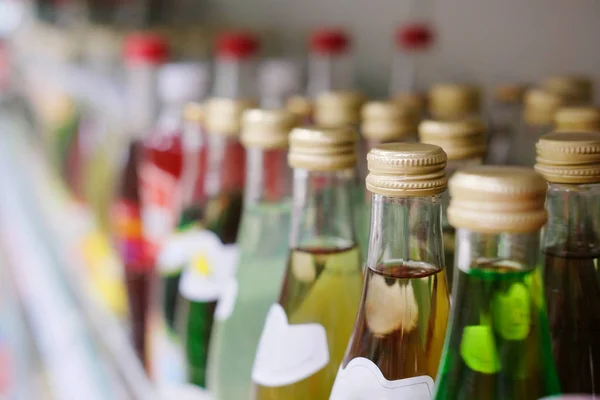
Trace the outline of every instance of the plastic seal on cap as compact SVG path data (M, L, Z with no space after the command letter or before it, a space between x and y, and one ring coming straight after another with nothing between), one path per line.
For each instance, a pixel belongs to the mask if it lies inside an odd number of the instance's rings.
M204 96L208 88L208 66L200 63L185 62L183 63L170 63L165 65L160 69L158 77L158 91L162 102L169 103L184 103L198 100Z
M284 148L288 146L290 130L295 126L298 119L296 115L286 110L251 109L246 111L243 116L242 123L241 141L245 147L276 148Z
M447 213L449 222L453 227L468 229L476 232L497 234L502 233L518 233L537 232L546 222L548 216L544 207L546 192L546 183L542 177L531 168L499 166L477 166L458 170L449 181L450 203Z
M293 129L290 135L290 149L288 155L288 162L291 167L296 168L301 168L314 171L329 171L349 169L354 168L356 163L356 148L357 134L351 127L331 127L313 126L311 127L298 127Z
M510 83L512 84L501 84L496 87L494 91L494 99L500 103L513 104L519 104L523 102L523 98L526 90L527 90L527 86L523 84Z
M310 99L304 96L299 96L297 95L289 97L286 104L287 111L288 110L296 115L303 121L308 120L311 116L313 112L313 104Z
M366 187L370 192L392 197L415 197L430 196L441 193L446 189L447 181L445 170L447 158L445 152L439 147L434 145L418 143L389 143L374 147L367 156L369 174L366 179Z
M579 132L596 131L600 131L600 109L592 106L581 106L579 107L565 107L561 108L556 112L555 119L555 131L575 131Z
M421 142L432 144L439 146L446 152L449 160L462 160L483 157L487 150L486 139L485 137L486 127L481 118L472 118L468 119L455 121L433 120L425 120L419 126L419 137Z
M125 38L124 45L124 58L127 63L154 63L158 64L164 62L168 57L168 45L166 41L162 36L149 32L138 32L129 35Z
M543 89L534 88L527 91L524 96L524 119L527 124L534 126L550 125L553 123L555 114L559 108L563 105L563 100L556 94Z
M244 111L253 106L254 102L247 100L237 100L222 98L212 98L206 103L204 117L205 124L208 134L213 135L235 136L240 134L241 129L241 120Z
M185 120L191 122L203 122L205 117L206 105L202 103L198 102L188 102L184 107L183 111Z
M255 35L249 32L237 31L231 31L229 32L225 32L219 35L216 42L216 46L217 56L221 58L225 58L241 60L254 56L259 51L259 42Z
M350 45L350 37L343 29L337 28L322 28L314 31L311 36L310 41L310 49L317 53L325 55L338 55L346 52Z
M416 134L419 116L415 109L404 107L394 102L388 101L374 101L365 104L362 108L361 114L362 118L361 133L365 138L383 142L388 141L401 140Z
M459 119L471 114L476 114L480 112L481 104L481 97L480 90L475 86L464 84L445 83L435 85L430 89L429 96L429 110L432 116L439 119Z
M600 132L554 132L541 137L536 144L537 156L535 168L547 181L555 183L575 184L600 183Z
M588 104L592 102L593 98L593 83L588 77L578 76L553 76L545 79L542 84L542 87L547 90L558 95L568 104Z
M314 117L316 124L326 126L337 126L358 124L360 120L360 109L364 101L364 97L360 93L351 91L345 92L327 92L318 96L315 102L314 113Z

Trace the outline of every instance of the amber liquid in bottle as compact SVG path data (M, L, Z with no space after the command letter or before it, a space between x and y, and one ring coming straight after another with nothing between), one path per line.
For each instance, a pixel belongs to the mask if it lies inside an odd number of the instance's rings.
M598 271L600 256L600 249L590 250L589 246L563 248L557 249L552 247L544 249L545 261L544 276L550 326L552 334L552 346L563 393L600 393L600 374L594 372L599 369L593 365L600 361L600 277Z
M406 262L404 263L380 265L376 269L368 268L359 312L351 344L342 364L344 369L353 358L364 357L369 359L377 365L386 379L391 381L413 376L425 375L435 377L440 359L449 310L445 269L420 262Z

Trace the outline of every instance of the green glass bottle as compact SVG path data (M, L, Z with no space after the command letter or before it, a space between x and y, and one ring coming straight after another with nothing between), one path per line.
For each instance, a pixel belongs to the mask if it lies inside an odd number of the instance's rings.
M419 126L419 137L421 142L439 146L447 153L448 161L446 169L448 176L452 176L456 170L469 166L481 164L487 150L485 133L486 127L482 119L478 117L474 117L456 121L436 120L425 120ZM443 207L442 212L442 223L444 239L444 250L446 270L449 289L451 293L454 274L454 261L455 229L448 223L446 210L449 202L449 195L447 191L442 194Z
M238 240L240 257L235 278L229 282L219 301L213 327L208 366L208 387L213 397L222 400L249 399L252 386L251 374L254 357L269 307L277 300L286 263L291 214L291 170L287 164L287 152L289 132L296 121L295 116L289 112L278 110L253 109L245 113L241 138L247 153L246 180L244 195L244 207Z
M560 389L552 354L539 259L539 231L548 218L544 209L546 186L541 176L528 168L478 166L458 171L449 182L451 201L448 210L449 221L456 229L455 279L452 297L453 310L436 384L435 400L460 400L464 399L493 400L501 399L532 400L559 393Z
M293 209L287 267L278 301L269 308L253 365L252 378L255 385L254 398L258 400L321 399L328 398L340 363L350 336L360 300L363 277L353 226L353 195L355 191L356 133L350 128L305 127L293 129L290 138L289 164L294 168Z

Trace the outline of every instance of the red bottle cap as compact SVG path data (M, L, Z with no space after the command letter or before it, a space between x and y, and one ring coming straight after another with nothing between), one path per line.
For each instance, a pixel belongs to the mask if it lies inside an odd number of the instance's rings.
M223 33L217 38L216 45L217 56L219 57L235 59L241 60L252 56L256 54L259 48L259 41L253 34L246 32L231 31Z
M396 39L397 46L405 50L423 50L429 47L434 42L434 33L430 26L424 23L411 23L401 27L397 30Z
M164 62L168 57L168 46L166 40L157 34L145 32L137 32L126 37L124 45L124 57L126 62L159 63Z
M310 47L312 51L322 54L329 55L334 55L343 53L347 51L350 45L351 40L348 34L344 30L336 28L324 28L314 31L310 39Z

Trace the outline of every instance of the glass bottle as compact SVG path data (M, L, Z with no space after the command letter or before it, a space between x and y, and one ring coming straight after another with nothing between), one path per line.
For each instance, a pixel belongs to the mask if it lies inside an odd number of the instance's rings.
M277 300L286 266L287 246L291 217L291 170L287 164L288 135L297 118L288 111L255 109L245 112L241 139L247 150L247 163L244 207L238 242L240 249L240 257L235 278L228 282L217 308L209 353L208 387L213 397L224 400L250 399L252 385L251 372L256 350L269 307Z
M331 393L331 400L362 399L430 399L443 346L449 311L449 297L444 269L441 217L441 194L446 188L447 180L445 174L446 156L442 149L434 145L410 143L381 144L368 153L369 171L366 181L367 189L373 193L372 217L369 252L362 298L353 332Z
M234 275L238 254L236 239L241 218L245 167L245 151L239 140L242 113L248 108L249 103L221 98L208 100L205 113L206 139L206 162L204 176L198 175L204 182L202 191L194 191L192 201L184 206L180 218L178 230L183 233L179 250L173 253L171 265L179 265L179 291L183 300L176 306L176 322L183 347L188 382L201 387L206 386L206 367L210 337L216 308L223 286Z
M193 63L171 63L163 66L158 75L158 94L162 106L155 125L144 143L143 159L140 171L140 181L144 235L152 254L157 254L161 246L174 229L181 201L180 182L183 169L183 157L182 138L184 126L184 109L187 102L198 101L206 94L207 72L204 65Z
M456 171L465 167L482 164L487 149L485 135L486 127L481 118L474 118L457 121L425 120L419 126L419 137L421 142L439 146L446 152L448 160L446 169L448 176L452 176ZM442 194L442 225L444 240L444 246L445 266L447 274L448 286L451 292L454 274L454 259L455 231L448 221L446 213L449 202L449 195L447 191Z
M493 100L490 111L492 126L489 144L489 151L486 158L486 163L500 165L506 164L511 140L513 136L522 112L523 100L523 96L526 89L525 85L515 84L503 84L496 87L493 96Z
M470 84L448 83L438 83L431 87L429 93L428 113L431 118L445 120L459 120L475 116L482 116L481 92L479 88Z
M216 48L216 55L214 85L212 89L212 96L218 98L256 100L258 96L257 79L257 63L256 58L259 48L259 43L256 37L250 33L241 31L230 31L222 33L217 39Z
M593 102L593 93L594 91L592 78L585 76L556 75L558 76L550 76L543 80L541 87L546 90L559 96L566 105L591 105Z
M417 138L417 127L420 116L415 108L400 104L394 101L373 101L365 104L361 110L361 116L358 169L359 182L364 182L368 173L367 168L367 153L374 147L380 144L392 142L415 142ZM369 233L371 206L371 195L360 183L356 212L357 218L356 222L358 243L360 247L363 264L366 260L369 241Z
M252 373L256 400L325 399L329 394L351 333L361 295L362 277L359 252L354 234L352 195L355 191L356 133L350 128L307 127L293 129L290 138L289 163L294 169L293 206L288 262L279 299L269 310L257 351Z
M535 162L535 144L542 135L548 133L553 130L553 123L556 112L564 101L557 95L545 90L534 88L525 92L523 114L520 122L511 139L511 143L509 147L507 163L511 165L533 166Z
M542 397L561 393L552 354L539 257L539 231L548 218L544 209L545 181L530 168L487 166L476 166L457 171L449 182L451 200L448 210L449 221L456 229L455 280L452 295L452 314L436 382L435 400L486 399L536 400Z
M600 337L597 331L600 324L600 278L598 271L600 256L600 183L600 132L557 132L542 136L537 145L538 162L535 167L544 177L548 183L546 206L549 214L542 245L542 250L545 257L544 272L544 284L552 341L552 346L563 393L584 393L600 395Z
M596 132L600 131L600 108L589 106L583 106L575 107L561 107L556 113L554 121L555 123L554 131L591 132Z
M127 130L128 136L121 174L115 194L116 198L111 210L112 233L117 247L125 266L125 275L129 306L134 347L141 360L146 364L146 328L150 297L150 286L154 263L143 235L141 215L141 203L139 183L139 169L141 162L144 137L151 131L158 108L158 98L156 94L156 78L159 66L166 57L167 51L166 44L161 37L145 33L136 33L127 38L125 44L125 56L127 79L126 105L127 109Z

